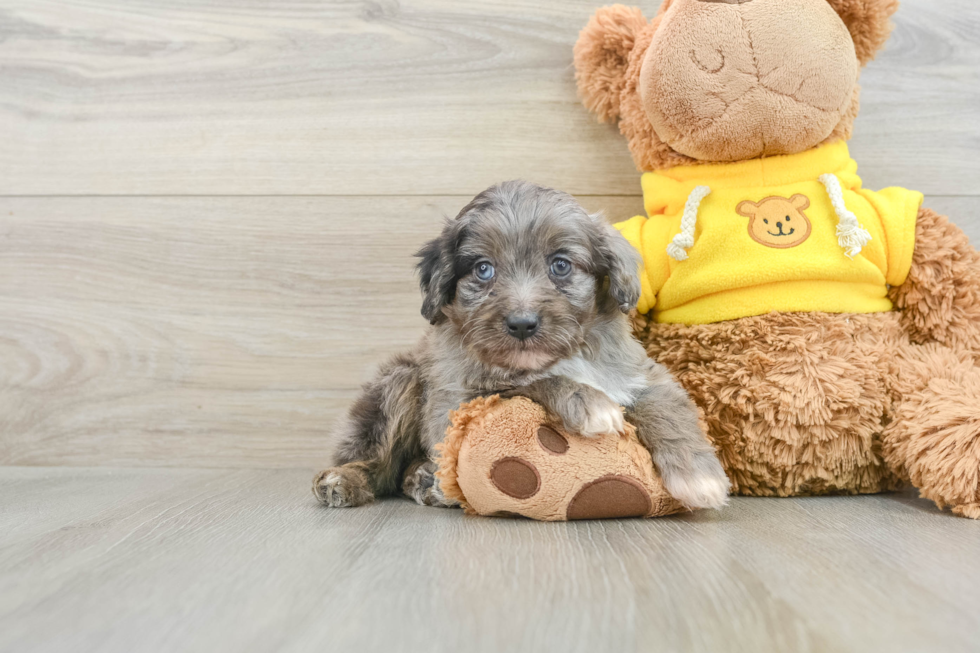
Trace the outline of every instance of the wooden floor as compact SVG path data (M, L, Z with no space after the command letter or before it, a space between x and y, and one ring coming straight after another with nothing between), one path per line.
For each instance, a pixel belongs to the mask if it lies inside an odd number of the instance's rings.
M475 519L394 500L351 512L320 509L308 491L313 469L328 459L327 430L381 359L410 345L424 329L411 254L473 195L495 181L519 177L568 190L588 207L620 220L641 211L639 176L615 127L595 123L576 99L570 48L599 0L288 0L4 0L0 5L0 652L51 651L700 651L976 651L980 640L980 524L954 518L911 495L791 500L737 500L723 512L645 521L557 524ZM972 0L903 0L891 44L862 75L862 111L851 146L867 187L901 185L925 191L928 205L950 216L980 245L980 4Z
M976 523L939 513L924 502L907 495L783 500L737 498L726 511L648 520L560 523L466 517L456 510L423 508L398 498L360 509L321 510L308 490L312 470L101 469L0 467L0 650L13 652L250 651L744 651L754 653L798 651L976 651L980 632L980 538Z

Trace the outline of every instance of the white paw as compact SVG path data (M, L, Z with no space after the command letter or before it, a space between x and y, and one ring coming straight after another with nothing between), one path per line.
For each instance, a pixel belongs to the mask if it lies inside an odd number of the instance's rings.
M685 506L692 509L706 508L711 509L719 509L727 504L730 484L727 478L708 475L702 475L690 477L674 474L668 479L664 479L665 487L672 496Z
M606 434L617 433L622 434L625 430L625 422L622 408L610 401L596 404L588 407L586 416L579 434L588 438L595 438Z

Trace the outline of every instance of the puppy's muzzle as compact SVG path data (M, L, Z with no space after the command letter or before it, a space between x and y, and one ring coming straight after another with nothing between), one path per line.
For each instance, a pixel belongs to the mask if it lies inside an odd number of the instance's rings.
M507 317L505 321L509 335L521 341L523 341L533 336L539 329L540 320L538 314L513 314Z

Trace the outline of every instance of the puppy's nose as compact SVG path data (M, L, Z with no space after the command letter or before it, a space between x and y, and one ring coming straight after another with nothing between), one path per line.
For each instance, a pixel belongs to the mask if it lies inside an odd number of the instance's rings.
M537 331L539 327L539 317L535 314L515 314L507 317L506 322L508 332L511 336L523 341L533 336Z

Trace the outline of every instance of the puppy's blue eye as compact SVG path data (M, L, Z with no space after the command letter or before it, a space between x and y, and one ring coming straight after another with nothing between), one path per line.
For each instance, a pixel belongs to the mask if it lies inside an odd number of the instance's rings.
M483 281L488 281L494 277L495 271L493 265L485 261L484 262L478 263L474 269L474 272L477 278Z
M557 277L566 277L572 270L572 265L568 260L561 258L555 258L551 264L551 273Z

